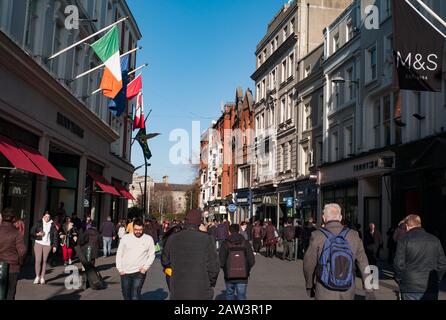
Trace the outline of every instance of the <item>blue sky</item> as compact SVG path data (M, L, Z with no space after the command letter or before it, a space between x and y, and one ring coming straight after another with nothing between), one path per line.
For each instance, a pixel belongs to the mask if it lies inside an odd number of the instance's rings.
M141 30L143 37L139 43L145 48L138 53L137 64L149 63L149 67L143 72L144 98L145 115L152 109L148 122L148 132L158 132L162 135L148 142L153 154L148 172L157 182L167 174L171 183L190 183L195 175L191 166L171 164L169 160L169 149L176 143L169 141L169 133L176 128L186 129L191 135L193 121L200 121L201 132L205 130L213 119L217 119L220 115L221 102L234 101L236 86L242 86L244 90L249 87L254 91L254 84L250 77L255 69L255 48L266 32L267 25L287 0L127 0ZM135 167L144 163L140 147L135 142L132 152L132 161ZM143 176L145 170L141 168L137 172Z

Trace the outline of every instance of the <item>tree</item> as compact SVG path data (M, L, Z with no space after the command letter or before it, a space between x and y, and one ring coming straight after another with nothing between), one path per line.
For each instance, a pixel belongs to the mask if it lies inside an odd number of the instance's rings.
M199 166L194 166L195 176L194 180L191 186L187 192L186 193L186 212L187 212L192 209L196 209L199 208L199 204L200 190L201 184L199 170Z

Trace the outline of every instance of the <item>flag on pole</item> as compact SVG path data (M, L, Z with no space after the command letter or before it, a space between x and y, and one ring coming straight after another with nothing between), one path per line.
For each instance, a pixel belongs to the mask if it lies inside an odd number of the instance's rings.
M113 111L113 112L117 117L121 116L124 112L127 106L127 87L128 81L129 75L128 77L129 63L129 56L125 56L121 58L122 82L122 88L113 100L110 100L109 105L109 109Z
M149 161L152 156L152 154L149 148L147 141L146 134L146 130L145 128L141 128L138 132L135 138L139 143L142 149L144 157Z
M92 48L105 65L105 68L100 87L103 91L103 95L112 99L114 99L121 89L123 84L122 81L122 77L119 48L119 38L118 29L115 25L111 30L106 33L103 37L91 45Z
M442 85L443 49L445 41L445 35L427 19L407 0L393 0L393 9L392 9L394 28L393 36L395 63L394 84L402 90L429 91L438 92L442 90Z
M127 91L127 99L130 100L137 96L140 92L142 89L142 75L140 74L132 81L128 84Z
M134 130L138 128L143 129L145 128L145 123L143 105L143 98L142 91L140 91L137 97L136 102L135 114L134 119L133 128Z

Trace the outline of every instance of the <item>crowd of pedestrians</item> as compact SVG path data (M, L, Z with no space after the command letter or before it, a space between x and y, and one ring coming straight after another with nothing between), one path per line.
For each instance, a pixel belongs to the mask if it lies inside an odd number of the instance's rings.
M248 296L248 282L258 254L262 254L268 259L278 257L288 261L303 258L303 272L308 296L320 300L353 300L356 293L356 276L360 276L368 300L376 299L374 288L366 286L371 270L368 266L382 264L380 253L383 247L383 238L375 224L371 222L362 235L359 224L345 223L340 205L333 203L325 205L320 228L310 218L303 224L288 218L278 230L271 221L243 221L239 224L232 224L226 220L205 222L200 210L190 210L183 221L165 220L160 223L152 217L144 221L138 218L113 222L110 216L100 226L87 214L82 221L75 213L67 217L62 203L54 217L47 210L30 229L30 236L33 242L35 284L45 285L46 281L47 264L50 254L65 265L71 265L77 256L85 256L92 267L100 256L107 257L111 255L113 243L117 246L116 267L120 277L123 298L127 300L139 300L146 277L158 254L164 272L171 299L176 300L190 299L209 300L214 298L214 289L221 269L225 283L227 300L245 300ZM420 216L410 214L396 226L387 231L388 260L393 268L400 293L399 298L405 300L438 300L439 285L446 270L446 260L443 248L438 238L423 230ZM11 209L6 209L2 212L0 226L0 267L6 263L9 267L7 299L14 299L18 276L26 257L23 220L17 219Z

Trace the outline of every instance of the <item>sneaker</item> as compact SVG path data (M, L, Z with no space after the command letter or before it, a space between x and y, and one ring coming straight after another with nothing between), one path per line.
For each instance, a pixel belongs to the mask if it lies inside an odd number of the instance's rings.
M40 278L38 277L36 277L33 283L34 284L39 284L40 280Z
M42 276L42 278L40 278L40 284L43 284L41 285L45 284L45 280Z
M71 265L72 265L72 261L73 260L69 259L68 264Z

